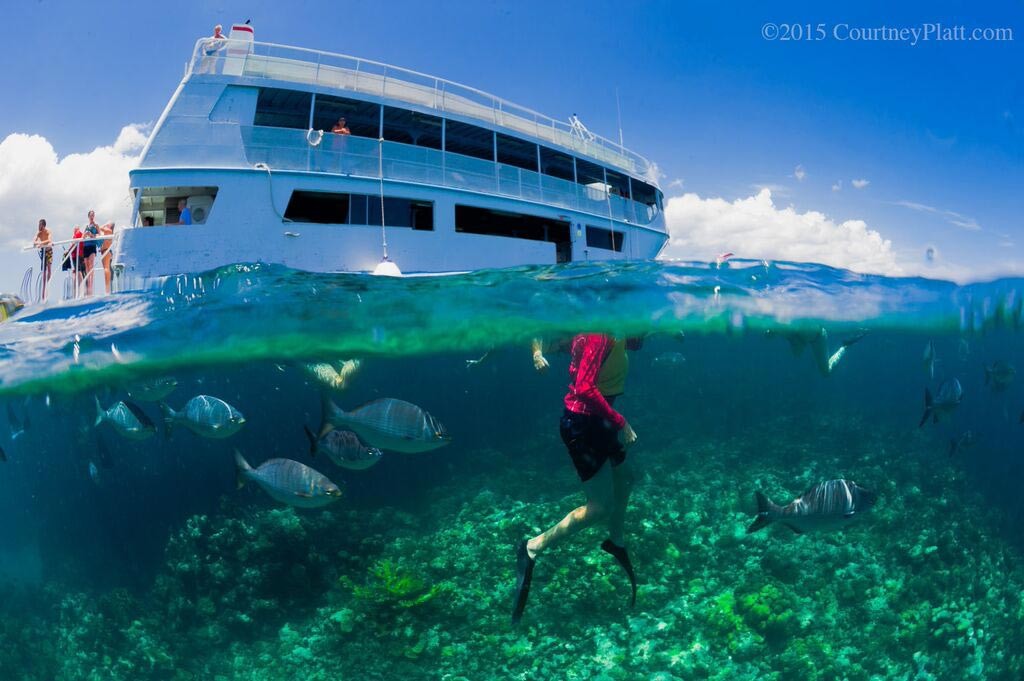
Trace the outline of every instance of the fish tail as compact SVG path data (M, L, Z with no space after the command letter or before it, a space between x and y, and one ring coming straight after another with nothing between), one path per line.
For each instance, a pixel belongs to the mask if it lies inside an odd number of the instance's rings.
M164 435L166 439L170 439L172 433L173 425L177 415L175 411L167 404L163 402L159 402L159 407L163 417L164 425Z
M919 428L922 427L926 423L933 411L933 399L929 389L925 388L925 411L919 423Z
M239 450L235 449L234 451L234 455L236 467L236 484L239 489L243 487L246 483L247 475L254 470L243 457Z
M310 429L304 423L303 428L305 433L309 441L310 445L310 455L315 458L317 446L316 448L317 439Z
M757 516L747 529L747 533L753 533L769 525L775 518L774 516L778 509L777 505L773 504L770 500L764 493L759 491L755 492L758 508Z
M345 416L345 412L336 406L326 394L321 394L321 424L317 434L317 441L335 428L335 422L341 419Z
M94 394L94 398L96 409L96 418L94 423L94 427L98 427L103 421L106 415L106 414L100 403L98 398Z

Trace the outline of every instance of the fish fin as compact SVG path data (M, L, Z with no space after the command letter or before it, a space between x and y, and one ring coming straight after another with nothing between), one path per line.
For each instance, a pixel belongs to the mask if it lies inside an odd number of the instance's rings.
M316 446L317 440L316 436L312 432L304 423L303 429L310 443L310 456L315 457L317 448Z
M922 427L927 421L932 414L933 410L933 399L929 389L925 388L925 410L918 427Z
M752 523L748 527L746 531L749 534L759 530L771 523L775 519L772 515L774 504L770 501L766 495L759 491L755 492L758 509L757 515Z
M234 449L234 455L236 466L236 485L239 489L245 486L247 474L253 471L253 469L244 458L238 449Z
M172 434L173 426L177 414L169 405L164 402L160 402L159 406L164 422L164 428L163 430L165 439L170 439Z
M321 394L321 424L317 434L317 441L335 428L334 419L343 416L344 412L335 405L326 394Z
M867 335L867 331L861 330L851 337L844 339L841 344L841 347L849 347L853 345L861 340Z
M311 498L314 496L310 493L306 492L295 492L295 495L299 497L306 498Z
M94 399L97 413L96 418L94 423L94 427L98 427L103 421L106 415L106 414L101 405L98 398L94 394Z
M804 534L804 531L798 528L791 524L787 523L784 524L791 529L795 534L800 535Z
M851 511L849 512L844 514L843 517L845 519L852 519L855 515L856 511Z

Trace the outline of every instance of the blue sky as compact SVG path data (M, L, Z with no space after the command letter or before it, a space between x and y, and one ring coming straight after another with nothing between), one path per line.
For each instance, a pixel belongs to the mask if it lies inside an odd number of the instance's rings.
M982 275L1024 264L1024 5L1020 3L832 3L606 2L402 2L284 3L277 2L83 3L41 1L9 4L0 33L8 50L0 79L6 105L0 108L0 140L15 132L45 137L59 157L113 144L124 125L155 121L177 83L194 40L214 25L252 18L258 40L336 51L400 65L466 83L562 119L576 111L592 131L617 137L615 91L619 92L626 145L658 162L667 194L740 201L768 186L775 208L791 207L797 216L816 210L836 224L859 219L887 240L900 263L917 262L931 245L951 263ZM926 23L1012 29L1014 41L896 42L837 40L834 31L865 27L916 27ZM765 40L764 23L823 26L827 37L820 41ZM16 288L21 271L1 258L0 289ZM35 224L4 225L0 216L0 237L9 238L15 229L30 240ZM56 210L40 204L39 216ZM854 179L869 182L857 190Z

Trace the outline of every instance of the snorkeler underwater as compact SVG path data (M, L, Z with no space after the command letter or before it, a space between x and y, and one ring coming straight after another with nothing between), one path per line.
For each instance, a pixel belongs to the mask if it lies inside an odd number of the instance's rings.
M0 78L17 99L0 117L0 681L690 681L1020 681L1024 676L1024 377L1024 262L1022 101L1005 74L1020 73L1021 7L705 3L415 3L179 3L172 7L49 0L6 7L3 23L15 40Z

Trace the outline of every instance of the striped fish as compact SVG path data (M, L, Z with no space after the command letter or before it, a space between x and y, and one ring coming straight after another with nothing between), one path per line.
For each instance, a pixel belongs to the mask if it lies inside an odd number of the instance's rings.
M754 532L778 520L798 534L813 530L831 530L842 529L853 519L871 508L877 499L876 493L858 486L854 481L839 479L828 481L812 486L802 495L783 507L774 503L763 493L757 492L758 513L754 521L747 529L748 533Z
M318 439L305 425L304 430L310 442L310 454L315 457L318 453L324 454L337 466L352 470L365 470L379 462L382 456L381 450L374 447L368 447L361 442L356 434L349 430L330 430L322 437Z
M162 400L175 390L177 383L176 379L172 377L160 377L146 381L141 381L128 387L127 392L134 399L149 402L154 402Z
M103 409L98 398L94 398L97 413L94 426L98 427L105 421L110 423L116 432L126 438L134 440L142 440L150 437L155 434L156 428L152 421L138 406L131 402L122 401L118 402L109 409Z
M247 481L253 481L275 500L290 505L303 508L318 508L336 501L341 495L340 489L324 475L301 463L288 459L277 458L266 461L256 468L251 466L236 449L235 454L238 488L243 487Z
M189 400L181 411L176 411L161 401L160 405L165 424L165 434L169 437L175 424L181 424L202 437L221 439L229 437L239 431L245 422L244 416L228 403L218 398L206 395L198 395Z
M328 399L324 397L323 406L324 421L319 434L320 439L333 428L353 430L365 443L381 449L409 453L425 452L447 445L451 440L444 426L431 415L416 405L394 398L384 398L371 401L348 412L343 411Z

